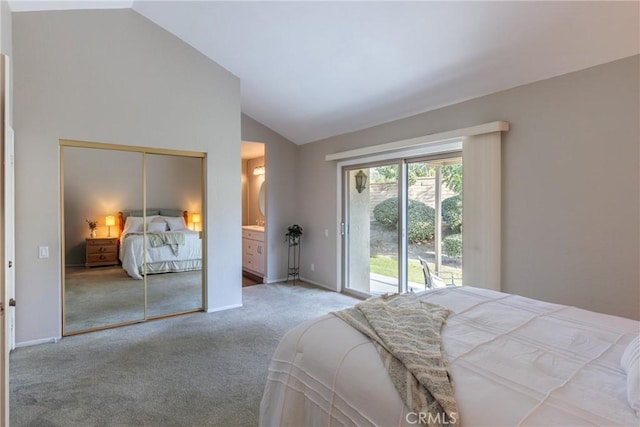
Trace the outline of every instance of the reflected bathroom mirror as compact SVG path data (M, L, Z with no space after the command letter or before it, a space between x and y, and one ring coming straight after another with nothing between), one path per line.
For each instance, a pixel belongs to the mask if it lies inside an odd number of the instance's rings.
M265 213L265 183L267 183L263 181L260 187L259 194L259 208L260 212L264 217Z

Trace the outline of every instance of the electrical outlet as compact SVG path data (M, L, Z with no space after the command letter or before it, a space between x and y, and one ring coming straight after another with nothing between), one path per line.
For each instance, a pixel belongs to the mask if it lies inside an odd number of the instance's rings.
M329 236L329 232L328 229L324 229L324 233L325 237L328 237Z
M310 267L311 269L311 271L315 271L315 265L312 263Z

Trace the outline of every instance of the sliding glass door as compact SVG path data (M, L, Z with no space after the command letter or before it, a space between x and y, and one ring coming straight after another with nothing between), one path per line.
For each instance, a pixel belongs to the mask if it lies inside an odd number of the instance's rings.
M462 164L461 152L423 158L400 159L382 164L364 164L343 168L343 273L344 289L368 295L422 290L445 286L460 286L462 282Z
M426 287L458 286L462 285L462 159L460 155L436 158L406 160L407 184L407 248L408 288L415 290L422 290Z

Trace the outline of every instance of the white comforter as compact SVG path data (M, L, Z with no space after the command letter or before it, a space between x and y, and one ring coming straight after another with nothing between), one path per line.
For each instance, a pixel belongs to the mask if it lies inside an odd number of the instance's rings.
M449 363L462 425L508 426L525 425L564 426L612 425L637 426L640 422L626 400L626 376L620 365L620 359L626 345L640 331L640 322L477 288L444 288L426 292L420 296L428 301L446 306L453 311L442 331L443 344ZM296 327L283 338L273 357L260 410L260 426L372 425L383 426L417 425L417 415L408 412L369 339L333 315L326 315Z
M201 260L202 256L202 241L199 236L199 231L184 230L180 232L185 233L185 244L178 247L178 252L175 256L170 246L151 247L147 237L146 252L146 263L169 263L177 261L182 261ZM140 233L131 233L121 236L120 253L120 259L124 270L133 278L142 280L141 269L143 265L143 256L144 236Z

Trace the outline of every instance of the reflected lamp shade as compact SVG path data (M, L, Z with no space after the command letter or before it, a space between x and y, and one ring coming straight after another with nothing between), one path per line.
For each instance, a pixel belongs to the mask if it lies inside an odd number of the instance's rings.
M253 175L264 175L265 173L265 167L264 165L260 165L260 166L255 167L253 171Z
M368 178L366 174L361 169L355 176L355 187L359 194L366 189L367 178Z
M196 224L200 223L201 221L201 216L199 213L196 213L192 214L192 220L193 228L195 231Z
M113 216L106 216L105 221L105 225L108 226L108 231L109 229L108 236L111 237L110 231L110 227L113 226L115 226L115 217Z

